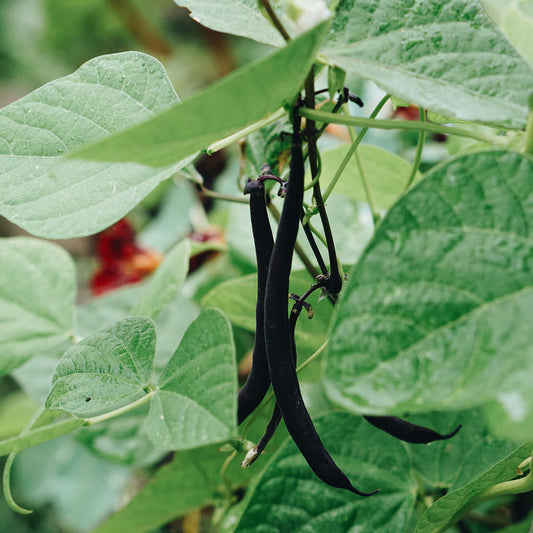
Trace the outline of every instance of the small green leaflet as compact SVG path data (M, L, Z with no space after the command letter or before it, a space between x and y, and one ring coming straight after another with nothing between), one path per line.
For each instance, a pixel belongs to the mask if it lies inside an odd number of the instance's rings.
M187 449L225 440L232 436L236 429L236 398L237 392L235 350L231 325L222 313L215 309L206 309L200 315L188 328L179 346L160 377L157 392L152 401L146 424L148 435L157 446L171 449Z
M179 449L192 448L225 440L234 434L236 421L236 374L235 351L230 323L219 310L206 309L188 328L178 348L161 375L157 387L152 384L155 346L155 323L150 319L142 317L127 318L105 327L90 335L68 350L58 364L53 379L53 386L45 405L51 409L61 409L76 415L85 417L107 412L127 405L133 402L151 401L150 410L145 422L146 431L152 442L161 449Z
M61 409L78 416L88 416L105 411L140 398L145 393L152 375L156 335L154 322L148 318L137 317L125 319L105 327L82 340L67 351L59 362L52 380L52 389L46 401L46 407L50 409Z
M527 318L533 311L533 159L515 152L485 151L461 156L435 168L391 208L360 260L353 270L332 324L331 339L324 366L324 381L328 396L349 410L379 413L427 412L433 410L455 410L479 405L503 394L530 391L530 377L533 370L533 331Z
M375 82L386 91L402 99L443 115L464 120L486 122L512 128L524 128L528 114L527 99L533 83L533 68L512 46L505 37L493 24L476 0L449 0L445 2L422 0L415 3L405 0L370 0L363 2L340 0L323 52L332 63L341 67L351 74L357 74Z
M168 178L188 162L175 160L156 169L132 163L114 164L74 160L65 160L62 156L100 139L112 136L167 109L179 100L162 66L156 59L138 52L127 52L94 58L83 65L73 74L53 81L0 110L0 214L33 234L49 238L66 238L96 233L121 218L163 180ZM192 150L183 157L193 155Z
M0 337L2 341L0 349L0 377L21 365L36 354L55 351L59 357L62 348L72 335L76 283L74 265L69 255L60 247L51 243L24 237L0 239Z

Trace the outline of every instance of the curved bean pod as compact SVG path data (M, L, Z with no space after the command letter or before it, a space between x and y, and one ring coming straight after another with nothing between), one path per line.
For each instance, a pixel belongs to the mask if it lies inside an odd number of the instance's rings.
M294 122L289 181L286 195L268 271L265 301L265 335L267 359L274 392L288 430L291 436L314 473L324 482L334 487L346 489L359 495L368 496L375 493L364 493L354 488L347 477L335 463L323 445L303 402L292 355L290 329L287 308L287 295L289 291L289 278L294 247L297 235L303 199L304 181L304 165L300 133L300 118L296 116Z

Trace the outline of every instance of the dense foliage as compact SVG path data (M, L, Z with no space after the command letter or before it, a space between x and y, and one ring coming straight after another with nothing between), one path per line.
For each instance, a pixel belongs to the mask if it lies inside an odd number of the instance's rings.
M330 17L323 3L175 0L206 28L271 45L261 56L180 101L162 63L147 53L130 51L93 57L71 74L55 79L0 110L0 215L32 235L0 238L0 439L6 503L15 511L51 502L59 515L71 513L78 523L61 524L68 531L149 532L177 519L203 521L208 531L356 531L361 532L528 531L532 519L533 367L533 71L529 34L533 28L533 6L525 1L510 2L505 12L494 3L470 0L341 0L329 2ZM289 132L297 112L321 134L316 155L309 135L304 138L308 167L303 218L332 271L338 266L346 279L338 296L318 291L309 298L314 317L309 321L303 312L294 332L303 395L324 445L355 487L381 491L367 499L327 485L317 478L282 425L257 462L243 470L239 463L262 435L273 405L271 393L246 422L237 427L238 370L250 368L245 355L254 344L257 278L247 199L242 193L246 176L258 176L267 161L275 174L288 177L290 146L282 132ZM145 280L78 303L77 266L69 253L49 240L97 235L156 196L157 210L138 235L138 244L128 226L128 266L151 263L163 260ZM425 445L406 444L370 425L361 415L394 415L446 434L462 424L454 438ZM289 291L301 296L312 286L320 264L300 230ZM231 162L214 191L192 165L201 152L227 151ZM47 531L46 521L19 519L0 506L0 518L15 531ZM129 45L128 34L100 15L107 38ZM99 244L106 275L113 276L113 240ZM339 102L345 85L362 96L366 107ZM268 188L273 228L285 201ZM11 73L18 56L0 53L0 71ZM217 202L207 216L196 192ZM204 222L225 226L225 242ZM309 106L314 87L330 89ZM205 238L190 232L202 218ZM307 104L294 108L298 94L305 95ZM127 503L118 509L118 495L127 493ZM343 137L337 124L347 125L350 137ZM97 282L92 293L105 292Z

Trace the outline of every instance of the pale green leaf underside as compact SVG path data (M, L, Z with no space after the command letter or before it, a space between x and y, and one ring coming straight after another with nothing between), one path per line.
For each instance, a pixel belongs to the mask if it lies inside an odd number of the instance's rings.
M476 0L451 0L446 2L427 0L416 2L389 0L371 0L362 3L344 0L340 4L330 29L324 51L329 60L348 71L372 80L389 93L435 112L454 118L498 124L513 128L524 128L527 116L527 99L533 83L533 67L527 63L493 24Z
M373 198L377 206L383 209L388 209L397 199L404 189L412 167L406 160L379 147L364 144L358 147L359 157L371 190ZM341 193L357 201L368 202L356 159L352 157L342 174L335 188L335 192ZM320 182L324 190L332 180L339 166L349 149L347 144L321 153L322 168Z
M32 233L46 238L61 238L92 234L108 226L123 216L159 183L170 176L182 165L174 160L171 165L155 169L132 163L113 164L98 162L65 160L62 156L93 142L113 135L168 108L179 100L161 64L152 57L135 51L93 58L71 75L53 81L0 110L0 214Z
M292 101L301 87L325 34L328 22L319 25L291 42L285 47L232 73L225 78L181 103L138 125L121 134L95 144L71 156L99 161L128 161L156 167L167 165L206 148L213 142L229 135L272 114L285 104Z
M158 391L152 400L146 426L148 434L155 444L161 447L171 449L187 449L222 441L233 435L236 425L235 414L237 393L235 351L231 326L229 322L220 311L213 309L206 309L188 328L179 346L160 377Z
M516 477L518 465L531 454L531 444L519 448L500 461L490 467L481 475L469 483L447 494L438 500L426 511L417 524L416 533L432 533L444 531L447 525L463 515L464 509L468 509L470 502L488 488L498 483L511 480Z
M249 38L259 42L274 46L282 46L285 42L280 34L260 11L257 0L233 0L229 2L225 0L174 0L176 4L187 8L191 11L190 15L195 21L204 26L220 32ZM287 20L280 9L276 9L279 2L273 1L271 5L287 27Z
M140 298L132 314L138 316L145 316L155 320L165 305L175 298L187 274L189 265L190 243L188 240L183 240L177 244L167 253L163 262L158 268L154 274L143 288Z
M404 446L371 426L361 418L345 413L336 413L319 418L316 422L317 429L327 449L355 487L366 492L380 487L381 492L369 498L358 497L347 491L329 487L316 477L293 442L288 442L275 454L253 486L247 499L235 533L258 533L264 531L357 531L361 533L371 533L382 531L406 532L416 495L417 485L411 469L409 456Z
M35 355L44 353L64 343L72 333L74 312L75 286L75 272L74 265L69 255L60 247L54 244L30 238L17 237L0 239L0 337L2 341L0 347L0 376L5 374L16 368Z
M85 338L68 350L59 362L52 380L53 386L45 405L52 409L61 409L80 416L85 416L109 409L118 404L136 399L145 393L152 373L156 334L154 322L148 318L137 317L125 319L105 327Z
M202 300L203 306L211 306L222 310L232 323L250 331L255 331L256 324L255 319L255 314L257 287L257 276L254 274L221 283L209 292ZM319 293L318 291L308 299L314 310L314 317L311 321L303 314L296 327L295 334L300 353L311 352L324 342L332 312L331 305L325 300L318 302ZM312 281L307 272L297 271L291 275L290 292L302 295L311 285ZM288 299L288 307L292 304Z
M432 410L452 410L478 405L502 393L529 389L530 384L527 378L533 370L533 332L527 319L533 310L533 160L516 153L488 151L458 157L432 171L391 209L351 275L332 327L330 345L323 370L328 396L352 410L374 412L426 412Z

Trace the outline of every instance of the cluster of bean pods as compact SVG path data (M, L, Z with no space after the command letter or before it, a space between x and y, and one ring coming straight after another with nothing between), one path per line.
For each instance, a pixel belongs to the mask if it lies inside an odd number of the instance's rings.
M267 179L282 180L272 174L268 165L264 165L260 176L254 180L248 180L243 193L250 195L250 213L258 268L257 284L256 329L252 365L248 378L238 395L238 423L240 424L260 405L271 383L277 401L272 416L260 441L246 456L243 466L247 466L255 461L264 450L282 418L292 438L313 471L322 481L334 487L348 490L360 496L370 496L379 491L363 492L355 488L334 461L322 443L304 403L296 372L297 355L294 334L296 323L301 310L305 305L305 296L301 298L291 295L296 301L288 314L289 280L293 254L303 208L304 178L304 161L300 128L300 118L296 109L293 114L293 126L289 180L281 189L285 198L276 236L274 241L267 213L267 202L264 183ZM432 430L392 416L363 416L369 423L397 438L410 443L425 443L451 438L461 427L448 434L440 434ZM311 289L320 287L318 282Z

